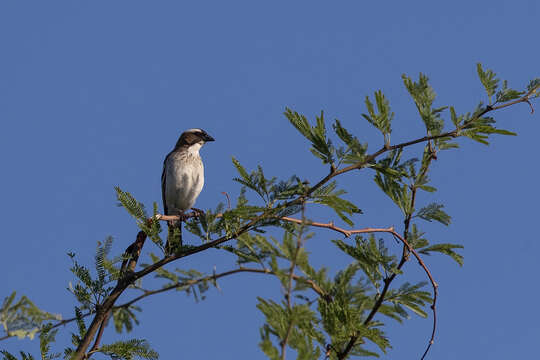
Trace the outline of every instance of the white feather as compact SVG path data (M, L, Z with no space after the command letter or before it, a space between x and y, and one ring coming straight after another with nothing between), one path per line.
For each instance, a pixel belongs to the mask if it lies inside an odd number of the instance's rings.
M204 185L204 168L199 154L199 150L203 144L197 143L191 146L184 152L176 152L171 154L168 158L165 166L166 170L165 195L167 202L169 215L181 213L192 208Z

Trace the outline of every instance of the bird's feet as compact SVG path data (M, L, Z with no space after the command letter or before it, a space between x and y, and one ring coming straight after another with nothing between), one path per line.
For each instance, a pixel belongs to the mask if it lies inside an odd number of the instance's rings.
M174 215L179 217L177 218L179 219L169 220L168 219L168 224L171 226L180 226L178 225L182 222L186 222L189 218L193 217L192 215L188 214L186 214L182 212L183 213L178 213Z
M205 212L203 210L196 208L191 208L191 210L192 210L196 217L200 217L205 215Z

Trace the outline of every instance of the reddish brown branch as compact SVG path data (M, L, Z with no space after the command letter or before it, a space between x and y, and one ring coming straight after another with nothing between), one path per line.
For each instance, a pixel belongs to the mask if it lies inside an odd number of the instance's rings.
M434 341L434 339L436 328L436 304L438 292L438 285L435 281L430 271L419 255L402 236L393 230L384 231L389 233L402 242L409 252L411 252L417 260L419 264L423 269L430 281L433 289L433 302L431 306L434 318L434 323L431 337L427 348L422 358L423 359L429 350ZM385 279L385 286L372 310L364 322L366 326L372 319L376 313L376 311L380 306L384 300L384 296L388 290L390 282L395 278L396 274L394 273L390 278ZM357 340L357 336L355 334L349 342L344 350L338 354L338 359L344 359L349 352L351 351ZM403 256L397 269L400 269L407 260Z
M354 234L368 233L385 232L389 232L393 230L393 227L387 228L367 228L351 230L348 230L335 226L333 222L326 223L314 222L306 221L305 224L311 226L330 229L331 230L341 233L347 237L349 237ZM289 217L281 217L280 219L284 221L300 224L302 223L302 220Z

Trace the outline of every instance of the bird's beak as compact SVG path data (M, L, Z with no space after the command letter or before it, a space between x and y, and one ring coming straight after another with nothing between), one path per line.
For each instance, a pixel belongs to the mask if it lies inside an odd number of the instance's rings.
M208 134L204 134L203 136L203 140L206 142L216 141L215 140L215 139L209 135Z

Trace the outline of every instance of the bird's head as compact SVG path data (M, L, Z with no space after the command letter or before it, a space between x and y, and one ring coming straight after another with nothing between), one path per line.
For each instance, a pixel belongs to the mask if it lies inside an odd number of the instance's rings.
M198 149L207 142L214 141L216 140L203 130L198 128L190 129L183 132L178 141L175 148L186 147L196 147L198 151Z

